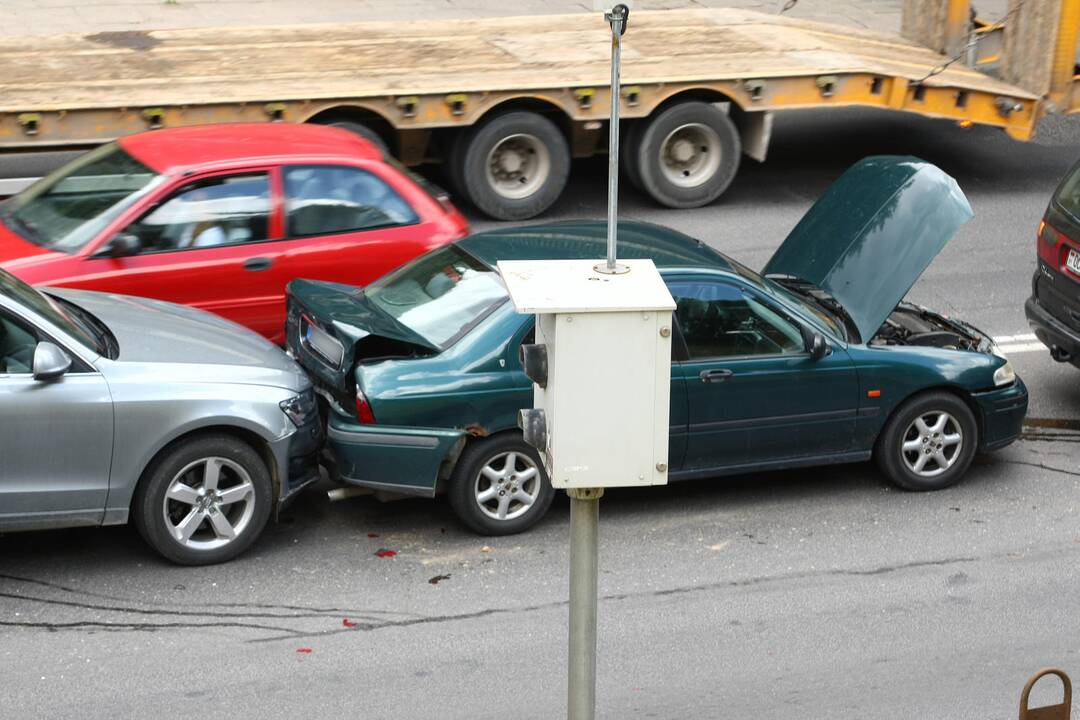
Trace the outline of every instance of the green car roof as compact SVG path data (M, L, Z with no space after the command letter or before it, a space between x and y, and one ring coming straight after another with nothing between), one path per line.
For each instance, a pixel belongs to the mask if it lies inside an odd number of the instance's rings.
M469 236L455 243L461 248L483 262L493 267L500 260L585 259L606 257L606 222L598 220L561 222L488 231ZM673 267L701 267L731 271L734 267L725 256L700 241L665 227L643 222L625 221L618 224L618 257L629 259L652 259L658 268Z

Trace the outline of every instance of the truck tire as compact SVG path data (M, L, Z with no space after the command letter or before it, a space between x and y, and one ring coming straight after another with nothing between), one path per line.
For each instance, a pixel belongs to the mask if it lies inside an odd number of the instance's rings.
M140 482L132 503L133 521L140 534L153 549L172 562L183 565L207 565L230 560L248 548L260 535L271 513L273 493L269 470L257 451L246 443L230 435L215 434L197 436L180 441L168 448L151 463Z
M906 401L892 414L878 438L873 456L882 472L895 484L904 489L915 491L930 491L944 489L959 482L972 461L979 441L977 424L973 413L964 401L952 393L941 391L932 391L919 394Z
M701 207L713 201L726 190L735 176L741 160L741 142L737 129L727 114L707 102L691 101L669 107L650 119L646 127L634 140L634 145L630 147L643 190L657 202L671 208Z
M464 450L450 478L448 496L452 509L461 522L479 534L494 536L518 533L530 528L546 514L554 498L554 492L536 450L526 444L519 433L506 433L471 442Z
M496 116L471 129L456 143L451 155L452 168L450 172L459 193L488 216L501 220L524 220L540 214L553 204L565 188L570 168L570 153L566 139L555 124L541 115L526 111L515 111Z
M342 120L335 120L325 123L329 126L339 128L350 132L363 138L371 143L377 148L384 158L393 156L386 142L377 132L366 126L358 122Z
M637 152L640 145L640 136L646 125L646 120L632 120L625 125L620 144L620 163L624 176L637 191L644 194L646 193L642 183Z

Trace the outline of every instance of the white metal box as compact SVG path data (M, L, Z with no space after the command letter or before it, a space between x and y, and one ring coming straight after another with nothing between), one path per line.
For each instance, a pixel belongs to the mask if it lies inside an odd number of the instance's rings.
M619 261L630 268L628 273L613 275L596 272L594 260L557 260L553 261L505 261L497 264L518 312L537 314L535 343L547 346L547 388L534 385L534 407L544 409L548 437L542 455L553 486L559 489L651 485L667 483L672 311L676 305L651 260Z

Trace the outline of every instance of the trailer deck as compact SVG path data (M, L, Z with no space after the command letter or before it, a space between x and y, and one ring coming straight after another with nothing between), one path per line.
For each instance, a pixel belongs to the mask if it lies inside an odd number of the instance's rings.
M580 14L405 23L370 23L121 32L41 37L28 47L25 40L0 39L0 150L87 145L150 128L211 122L268 120L306 121L334 108L349 107L376 114L398 130L468 126L503 101L525 98L555 106L575 122L607 119L610 33L593 13ZM623 47L623 118L645 117L671 96L692 90L716 93L748 112L850 104L876 106L997 126L1019 140L1031 137L1040 113L1040 97L956 63L930 76L948 58L895 36L736 9L635 11Z

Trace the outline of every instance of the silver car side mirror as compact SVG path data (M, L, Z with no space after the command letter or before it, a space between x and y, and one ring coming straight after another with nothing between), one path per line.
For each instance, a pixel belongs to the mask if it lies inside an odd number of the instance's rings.
M36 381L50 381L62 377L71 368L72 360L59 346L47 341L42 341L36 345L33 357L33 375Z

